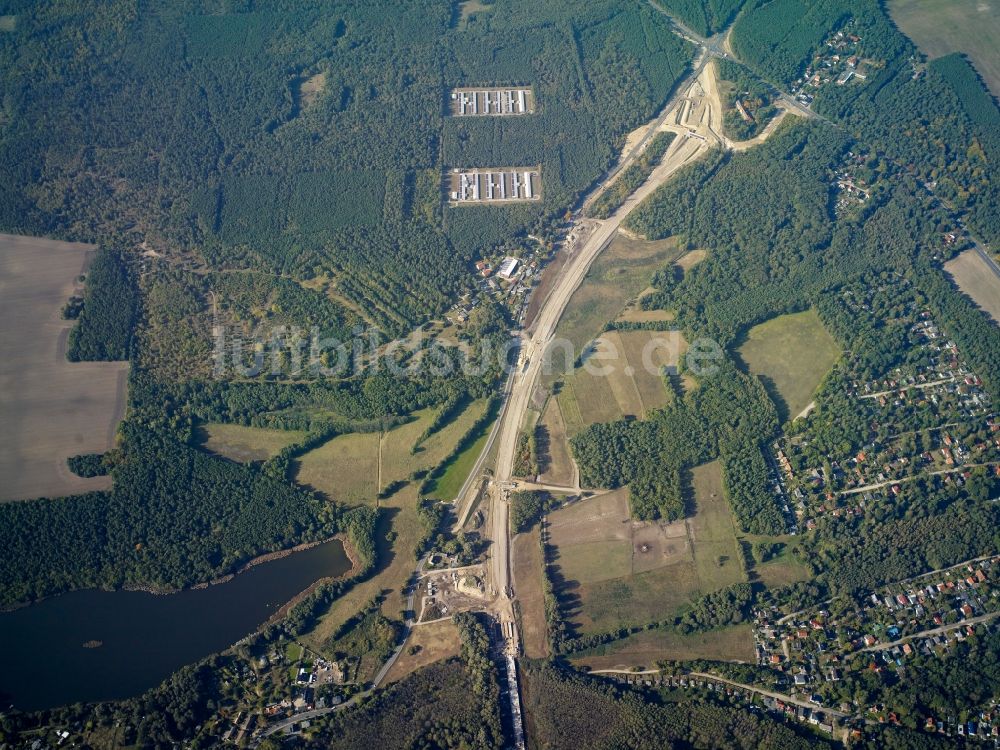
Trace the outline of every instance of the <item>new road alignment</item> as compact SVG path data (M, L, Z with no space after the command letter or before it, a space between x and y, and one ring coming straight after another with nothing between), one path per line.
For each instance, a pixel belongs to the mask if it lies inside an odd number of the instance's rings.
M740 146L719 135L714 126L722 122L721 104L716 94L713 57L722 57L720 36L713 41L691 38L702 49L693 70L678 86L662 110L647 127L643 137L580 205L586 205L604 191L624 169L631 165L657 133L667 129L679 134L648 178L607 220L584 219L578 211L575 233L585 238L565 265L541 307L530 330L518 331L522 364L510 373L503 388L504 402L483 449L454 502L460 509L455 527L456 532L465 525L483 485L483 473L496 446L495 473L486 490L489 496L492 546L487 570L491 585L499 597L492 608L507 644L504 651L508 661L508 692L512 712L520 716L516 670L509 669L517 650L519 636L514 615L511 573L508 491L511 486L517 441L557 325L575 291L580 286L594 261L612 242L626 216L676 172L714 146L732 149ZM307 712L271 725L261 736L292 730L296 724L352 705L368 691L339 706ZM372 689L379 685L404 647L413 623L408 618L403 640L375 679ZM788 109L805 116L813 116L796 104ZM414 587L410 589L406 608L412 613ZM419 579L424 561L415 570ZM518 747L523 747L523 739L519 738Z

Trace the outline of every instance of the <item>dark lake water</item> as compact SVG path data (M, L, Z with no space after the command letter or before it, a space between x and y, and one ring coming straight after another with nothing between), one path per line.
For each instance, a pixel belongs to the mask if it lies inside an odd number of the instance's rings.
M333 541L254 567L223 584L162 596L138 592L107 592L92 590L69 593L0 616L0 711L11 702L28 711L79 702L119 699L137 695L161 682L180 667L226 648L254 631L289 600L321 578L343 574L352 567L340 541ZM99 648L86 648L83 644L94 641L103 643Z

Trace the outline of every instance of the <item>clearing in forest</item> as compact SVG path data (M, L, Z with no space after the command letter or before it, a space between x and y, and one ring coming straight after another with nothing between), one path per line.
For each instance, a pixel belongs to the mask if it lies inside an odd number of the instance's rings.
M364 433L351 433L338 436L309 452L295 463L294 476L298 483L318 491L339 502L350 504L374 502L378 491L378 455L380 435L376 432Z
M439 661L458 656L461 650L461 641L457 626L450 619L415 627L407 640L403 651L386 676L385 684L391 684L400 680L419 669Z
M110 488L111 477L80 478L68 471L67 458L81 454L102 453L112 448L117 425L124 412L128 362L69 362L66 357L67 337L75 322L62 319L62 308L72 295L82 295L80 281L95 247L22 236L0 235L0 317L5 322L0 333L0 424L4 425L0 442L0 502L45 496L56 497Z
M550 543L556 548L552 569L559 595L573 624L584 635L663 620L678 613L697 597L746 579L739 557L740 552L727 500L722 490L721 469L716 461L693 469L694 516L673 523L631 521L626 490L619 490L575 503L549 514Z
M251 427L235 424L209 423L199 428L196 436L200 445L204 449L235 461L247 463L257 461L266 461L279 453L284 448L305 438L306 432L293 430L289 431L265 428Z
M755 565L754 570L761 583L772 589L781 588L802 581L807 581L812 577L809 568L797 559L789 548L790 539L780 554L773 559L763 563Z
M379 492L394 483L408 480L416 472L432 468L445 459L481 415L486 407L486 399L472 402L448 423L417 446L417 441L433 421L436 411L428 408L415 413L412 420L383 433L349 433L337 436L308 452L294 463L296 481L341 502L354 503L374 503Z
M539 466L539 480L543 483L562 486L569 486L574 482L575 473L571 451L568 442L566 428L557 398L549 398L535 431Z
M547 629L544 605L544 594L542 588L542 568L543 560L537 524L531 531L517 535L512 542L512 555L513 577L520 612L521 636L525 654L529 658L545 658L548 654Z
M568 434L572 436L591 424L614 421L626 417L645 418L651 411L665 406L670 395L664 379L664 368L676 368L686 347L680 331L610 331L592 343L585 364L566 376L560 388L558 398Z
M751 328L737 352L751 374L758 376L775 402L781 421L793 419L807 407L822 379L839 357L842 349L824 327L815 310L783 315Z
M641 632L627 638L587 651L584 655L570 659L574 666L595 669L629 669L633 667L655 668L656 663L663 660L682 661L701 659L711 660L752 662L755 656L751 626L747 623L722 629L685 635L671 630L660 629Z

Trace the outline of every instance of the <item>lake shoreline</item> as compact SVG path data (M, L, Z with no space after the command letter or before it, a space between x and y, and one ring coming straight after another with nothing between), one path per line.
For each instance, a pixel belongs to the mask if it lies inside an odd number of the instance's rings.
M353 576L359 568L359 556L344 533L340 532L328 538L300 544L290 548L268 552L251 559L236 571L209 581L182 588L157 587L149 584L127 584L119 588L110 588L100 587L72 589L25 602L0 606L0 614L10 613L24 608L33 606L63 595L83 591L98 591L110 593L121 592L134 592L145 593L156 596L170 596L188 591L203 590L230 582L235 578L259 565L281 559L296 553L305 551L330 542L340 541L346 556L351 564L351 568L342 575L333 577L337 579ZM331 579L324 578L319 580L310 587L310 591L318 584Z

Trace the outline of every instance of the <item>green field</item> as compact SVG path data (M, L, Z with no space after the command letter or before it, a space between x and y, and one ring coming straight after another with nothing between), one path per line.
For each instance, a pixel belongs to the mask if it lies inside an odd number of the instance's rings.
M809 569L795 558L790 552L786 552L777 558L756 566L755 571L762 583L769 588L776 589L802 581L810 580L811 575Z
M710 632L686 635L670 630L657 630L645 631L621 640L591 650L570 660L575 666L596 669L630 668L635 667L655 668L656 662L663 660L681 661L699 659L752 662L754 658L753 638L750 624L743 624Z
M198 429L196 437L202 448L239 462L264 461L274 456L287 446L301 441L305 436L304 431L288 431L251 427L233 424L208 423Z
M331 498L348 504L373 503L379 490L378 483L380 433L352 433L338 436L304 455L294 466L294 478L298 483L319 491Z
M685 345L680 332L664 331L613 331L603 334L595 343L595 350L586 367L580 367L566 375L557 398L564 417L567 433L572 436L591 424L615 421L627 416L642 418L650 411L664 406L670 398L660 370L664 366L676 366Z
M354 586L332 605L303 641L311 648L321 652L324 643L348 620L364 607L374 597L385 596L381 611L388 617L398 619L405 603L401 590L413 571L416 561L413 551L425 531L417 513L417 482L409 482L401 489L378 503L383 512L377 537L380 564L372 576ZM471 403L447 425L424 441L422 449L413 454L412 446L434 418L434 410L423 410L415 414L416 420L395 428L382 436L382 475L383 487L399 479L405 479L413 470L430 468L445 458L481 415L488 403L485 399ZM330 483L337 481L338 472L327 472ZM475 450L475 445L460 456ZM347 467L340 467L341 474Z
M584 500L549 515L551 543L558 549L554 564L566 584L562 593L569 605L570 619L583 634L609 631L625 626L638 626L672 617L698 597L746 579L731 513L722 485L720 464L713 462L693 469L694 516L677 522L635 524L630 520L627 493L619 491Z
M759 377L774 400L782 421L792 419L808 406L822 379L840 355L842 349L824 327L815 311L809 310L804 312L779 316L752 328L738 348L738 355L749 371Z
M481 428L479 436L466 448L450 461L445 471L440 478L435 481L428 490L428 497L449 501L453 501L457 496L461 488L486 444L492 424L488 423Z
M591 634L611 631L624 627L636 627L673 616L696 599L699 593L697 574L691 562L677 564L627 577L581 584L577 592L580 598L580 610L571 618L582 634Z
M678 259L683 253L674 239L656 241L634 240L620 233L594 263L583 282L573 295L557 327L556 336L564 338L572 343L575 354L579 354L590 341L600 334L606 323L615 319L622 311L630 299L637 296L647 287L654 272L669 261ZM558 374L563 364L558 357L554 357L554 371Z
M351 433L338 436L302 456L294 465L296 481L335 499L350 503L375 502L377 493L394 482L406 481L415 472L432 468L445 458L480 417L487 404L486 399L471 403L447 424L426 439L417 451L412 450L418 439L434 420L435 410L427 409L415 413L412 420L384 433ZM454 482L454 475L461 471L466 452L458 456L446 474L440 481ZM464 478L458 480L459 487Z
M932 59L954 52L962 52L968 56L995 96L1000 96L1000 46L997 41L1000 37L1000 5L994 0L888 0L887 5L890 15L904 33L908 36Z
M606 540L566 546L560 548L558 563L564 570L571 571L576 578L589 582L596 582L628 576L632 574L632 562L631 545L620 540Z
M741 552L737 543L732 515L723 488L721 468L717 461L694 468L692 480L695 500L695 514L691 520L690 529L699 588L704 594L744 580L745 576L740 563Z

